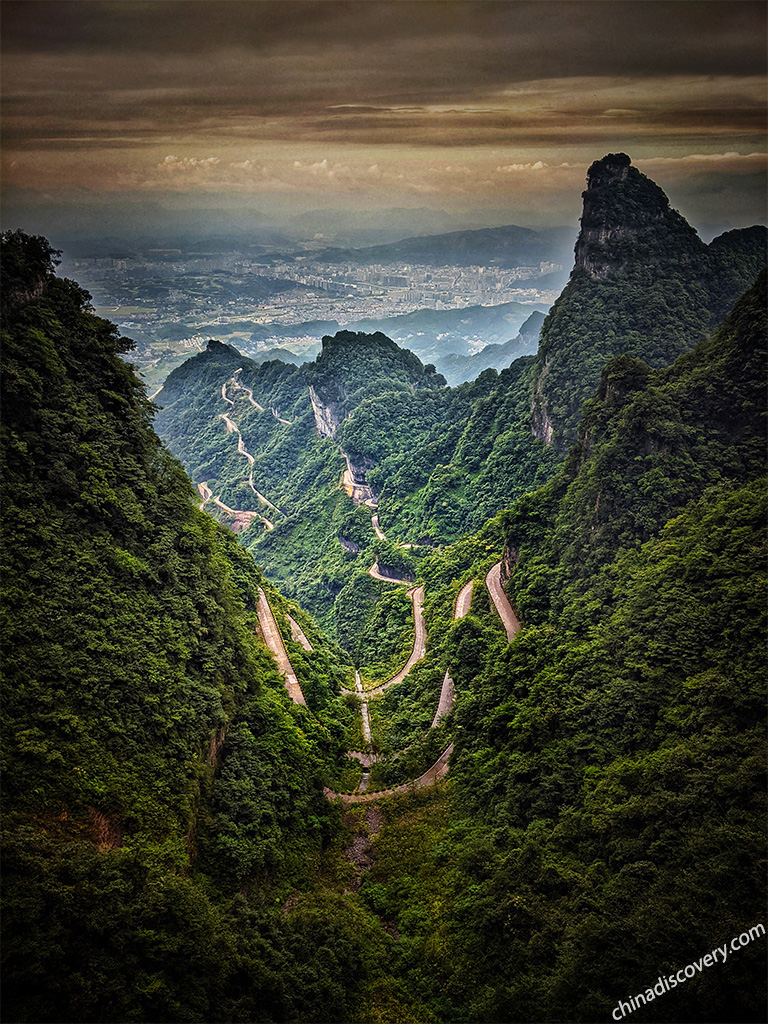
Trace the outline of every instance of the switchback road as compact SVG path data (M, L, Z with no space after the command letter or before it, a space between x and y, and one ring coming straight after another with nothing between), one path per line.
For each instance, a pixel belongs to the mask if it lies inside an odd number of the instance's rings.
M499 562L492 567L486 578L486 584L494 605L501 619L505 629L508 641L511 641L516 634L521 628L520 623L501 585L500 577L501 563Z
M442 686L437 710L430 727L434 728L443 717L452 709L455 699L455 689L453 681L448 670L446 670ZM454 607L454 619L457 620L465 617L469 610L474 582L470 580L460 591L456 599Z
M312 646L308 639L299 625L288 613L286 616L290 627L293 640L301 645L305 651L310 652L313 650Z
M420 586L411 589L408 593L412 601L414 620L414 642L412 651L404 667L394 676L385 682L366 691L368 696L372 696L380 694L391 687L403 681L410 671L412 667L424 657L426 644L426 629L423 615L424 587Z
M446 776L448 772L450 756L454 745L450 744L433 765L417 779L390 789L370 793L344 794L338 794L326 787L324 789L325 796L330 799L339 798L344 804L368 802L396 794L406 793L433 785L440 779Z
M265 411L264 407L254 400L252 390L242 385L236 376L242 372L242 368L239 368L235 373L231 379L231 383L236 389L244 391L247 395L251 405L261 412Z
M257 608L257 612L262 633L266 644L275 657L278 667L284 678L287 691L294 702L307 706L299 683L287 654L279 629L263 589L259 587L259 598Z

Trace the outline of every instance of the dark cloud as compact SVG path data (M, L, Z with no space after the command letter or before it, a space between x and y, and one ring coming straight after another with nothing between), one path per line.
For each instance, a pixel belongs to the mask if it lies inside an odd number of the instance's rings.
M430 55L435 63L411 67L412 82L441 78L483 83L549 75L556 57L560 74L761 73L765 70L766 5L750 0L708 0L704 2L645 0L589 2L507 2L500 0L450 3L443 0L399 2L263 2L259 0L191 2L104 2L4 0L3 7L3 44L6 52L41 53L179 54L200 57L224 50L303 55L340 47L352 54L352 69L393 65L402 71L401 63L411 57ZM461 61L462 46L471 60ZM484 59L475 61L482 47Z
M487 151L485 165L472 164L479 196L497 165L544 161L549 168L623 149L662 155L689 145L688 153L762 150L765 130L766 8L762 2L625 0L408 2L253 0L167 0L163 2L3 0L2 71L6 186L34 183L34 188L157 188L157 167L172 153L182 162L174 180L176 188L303 188L292 176L293 147L305 146L309 164L355 165L328 175L329 184L359 189L370 164L383 164L377 187L394 189L398 179L413 190L445 187L437 171L414 171L427 150L445 150L440 163L457 160L448 150ZM202 180L200 159L219 158L217 174ZM247 158L263 167L259 180L244 164ZM492 149L525 151L495 159ZM324 184L319 169L311 187Z

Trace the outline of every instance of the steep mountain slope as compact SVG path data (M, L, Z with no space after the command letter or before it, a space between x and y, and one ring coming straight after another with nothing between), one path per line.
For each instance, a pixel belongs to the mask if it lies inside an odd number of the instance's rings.
M530 357L454 390L385 337L350 335L329 338L317 364L253 364L216 342L166 382L159 416L196 472L200 499L149 428L151 408L119 353L127 345L112 326L90 314L83 291L52 276L53 255L43 240L4 236L3 417L6 623L4 999L8 1019L40 1021L589 1021L607 1019L618 1003L744 933L750 941L636 1015L672 1021L759 1021L764 1009L763 933L750 934L764 907L765 480L766 279L741 300L718 332L663 369L624 354L604 367L573 450L558 472L557 452L530 435ZM453 740L448 786L397 797L371 814L347 812L353 843L319 789L333 780L355 698L334 696L353 673L304 612L278 595L235 540L195 506L248 517L260 561L286 573L297 593L328 609L356 661L400 664L410 602L401 588L368 575L372 560L424 586L427 656L371 710L371 729L390 761L372 767L382 785L403 783ZM264 589L308 706L293 705L255 627L259 588ZM488 575L504 544L503 574L524 628L514 636L501 621ZM448 668L458 696L453 710L430 728ZM397 546L407 536L452 542L422 550ZM312 651L292 637L297 620ZM532 480L553 477L532 495Z
M9 1020L61 1021L241 1019L238 1001L261 1003L260 1013L287 1018L304 1017L335 969L312 953L314 928L338 930L340 962L354 974L362 964L343 935L347 926L318 909L314 923L272 923L263 910L275 888L304 878L336 821L321 792L338 765L347 712L337 695L340 682L349 683L341 652L332 648L303 659L307 708L294 705L257 630L256 603L260 586L280 601L231 534L201 512L181 467L159 445L142 385L119 355L130 346L113 325L90 314L87 293L52 274L56 255L43 239L7 232L2 239L3 304L2 445L3 461L4 767L4 1012ZM289 973L297 957L316 979L295 995L273 964L283 960ZM335 1012L344 1015L346 995L338 991ZM240 908L230 904L235 890L242 892Z
M499 376L494 370L455 390L446 388L442 377L384 336L342 332L325 340L318 360L298 368L274 362L257 366L234 350L215 342L172 374L155 400L163 406L156 423L160 434L210 500L206 506L226 520L242 525L228 509L247 513L251 524L244 538L266 572L288 594L296 596L329 627L342 630L345 638L364 628L361 621L348 622L349 583L370 591L369 568L374 560L397 575L412 574L421 551L400 548L403 543L434 545L478 526L518 496L546 478L556 463L556 454L531 436L526 419L528 362L520 360ZM390 541L379 539L370 519L378 505L382 533L393 532ZM351 602L365 608L368 601Z
M370 894L401 928L405 983L423 979L425 998L439 1019L560 1022L616 1019L639 992L637 1019L702 1022L763 1019L765 1000L765 822L766 496L765 463L766 275L714 335L666 369L654 370L624 356L609 365L582 427L580 445L554 480L503 515L507 585L525 628L509 645L492 638L474 603L472 613L444 636L458 685L451 795L432 798L381 834ZM452 574L483 558L478 538L432 556L422 570L438 601ZM727 943L729 954L674 986L657 983Z
M743 291L751 285L766 262L767 229L758 227L727 233L706 246L680 214L670 208L665 192L634 168L626 154L610 154L590 166L572 277L543 325L533 385L532 410L534 430L539 437L565 450L575 439L581 405L596 389L604 363L623 352L642 359L652 366L664 366L709 334Z

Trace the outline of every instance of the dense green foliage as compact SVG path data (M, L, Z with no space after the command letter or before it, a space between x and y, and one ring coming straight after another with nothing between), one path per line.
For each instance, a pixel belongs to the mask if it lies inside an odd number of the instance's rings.
M87 292L52 275L55 255L43 241L15 234L3 237L4 314L2 395L4 676L3 735L5 1017L12 1020L61 1021L343 1018L359 983L341 984L342 972L363 979L378 938L360 940L369 926L354 907L335 906L330 919L321 901L281 917L271 909L287 885L306 885L309 871L337 826L320 787L336 773L350 713L335 694L348 675L332 647L295 658L310 710L292 705L271 657L256 633L255 598L263 577L232 535L199 510L188 480L151 431L152 409L131 369L118 355L130 346L111 324L90 314ZM299 962L305 981L299 992L289 982ZM271 599L281 620L281 601L270 587Z
M713 337L664 371L623 360L609 367L582 426L582 444L553 482L503 515L512 592L528 628L510 644L494 643L481 619L471 615L449 633L448 646L459 688L451 798L424 795L404 814L396 809L375 848L380 858L362 890L363 898L400 928L401 977L416 987L435 1018L495 1021L608 1020L614 1006L762 920L765 903L765 773L766 550L765 409L761 397L766 365L765 276ZM636 1014L643 1021L760 1021L765 1005L765 939ZM450 586L433 570L435 601L446 603ZM607 513L595 494L604 480Z
M575 440L582 403L595 392L604 364L613 357L627 353L655 367L665 366L706 337L725 315L739 295L751 285L766 262L768 233L760 227L728 232L706 246L680 214L670 208L664 191L629 164L629 158L621 154L595 162L590 169L573 275L543 325L533 384L534 420L539 436L551 437L563 451Z
M243 538L265 572L288 596L297 597L351 651L364 629L364 602L350 600L352 594L371 591L365 575L375 559L391 574L412 578L420 548L407 555L398 543L436 546L475 528L554 472L557 454L531 435L527 419L529 359L520 359L500 374L492 370L455 390L442 386L441 377L383 336L342 333L325 340L321 357L299 368L275 362L258 365L216 341L171 374L156 400L163 407L157 417L158 432L197 482L206 483L229 508L261 512L275 527L266 531L257 519ZM341 452L366 473L368 483L379 496L382 527L396 539L385 546L376 541L369 508L356 506L339 486L345 464ZM325 417L324 430L335 429L335 438L318 436L308 388ZM224 414L236 423L253 465L238 451L237 433L227 433ZM290 424L280 423L270 411L275 407ZM255 495L257 490L274 505L270 509ZM262 408L231 382L235 378Z
M22 1021L364 1021L376 1024L608 1020L615 1005L761 921L764 905L766 578L766 275L708 339L693 343L761 244L759 233L724 236L709 248L734 278L699 309L688 290L664 331L683 322L679 358L650 327L656 284L642 281L631 299L649 359L596 347L600 369L572 451L563 462L528 431L533 358L454 389L386 338L337 334L314 365L255 364L216 342L173 374L158 397L161 429L192 474L234 509L259 511L275 529L254 522L239 540L199 509L201 498L151 429L154 409L123 355L131 344L90 311L87 293L52 274L57 257L46 242L16 233L3 236L4 713L4 1007L6 1019ZM369 789L413 780L454 742L449 783L343 814L321 794L323 785L349 792L362 770L342 753L363 744L357 696L349 694L355 663L368 683L392 673L408 657L414 629L406 589L368 575L373 564L425 585L426 655L402 684L369 702L375 753ZM639 1021L760 1021L764 1007L764 938L634 1014ZM599 174L591 184L609 191L600 218L588 207L585 228L618 221L644 232L649 208L678 230L680 274L699 264L700 245L649 186L629 176L619 204ZM259 587L265 590L308 705L294 705L259 635L255 610ZM508 590L525 628L510 644L482 581L502 555ZM369 506L355 506L341 487L343 449L378 494L385 541L375 538ZM577 335L605 314L597 299L577 309L578 274L563 310ZM436 728L430 728L446 670L456 683L457 704ZM455 622L454 601L467 581L475 581L469 614ZM318 437L309 386L335 432ZM313 650L293 640L289 615L300 624ZM236 421L249 462L222 417Z

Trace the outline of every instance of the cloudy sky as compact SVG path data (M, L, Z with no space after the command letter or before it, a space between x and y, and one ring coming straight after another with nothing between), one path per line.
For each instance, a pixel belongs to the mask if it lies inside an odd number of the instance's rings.
M213 207L267 211L277 217L320 208L367 211L392 207L449 211L459 218L530 224L575 223L587 166L606 152L624 151L668 192L674 204L694 222L745 224L765 220L766 36L765 3L736 0L646 0L421 2L240 0L159 1L4 0L2 4L3 166L6 218L110 209L113 216L170 207L179 213Z

